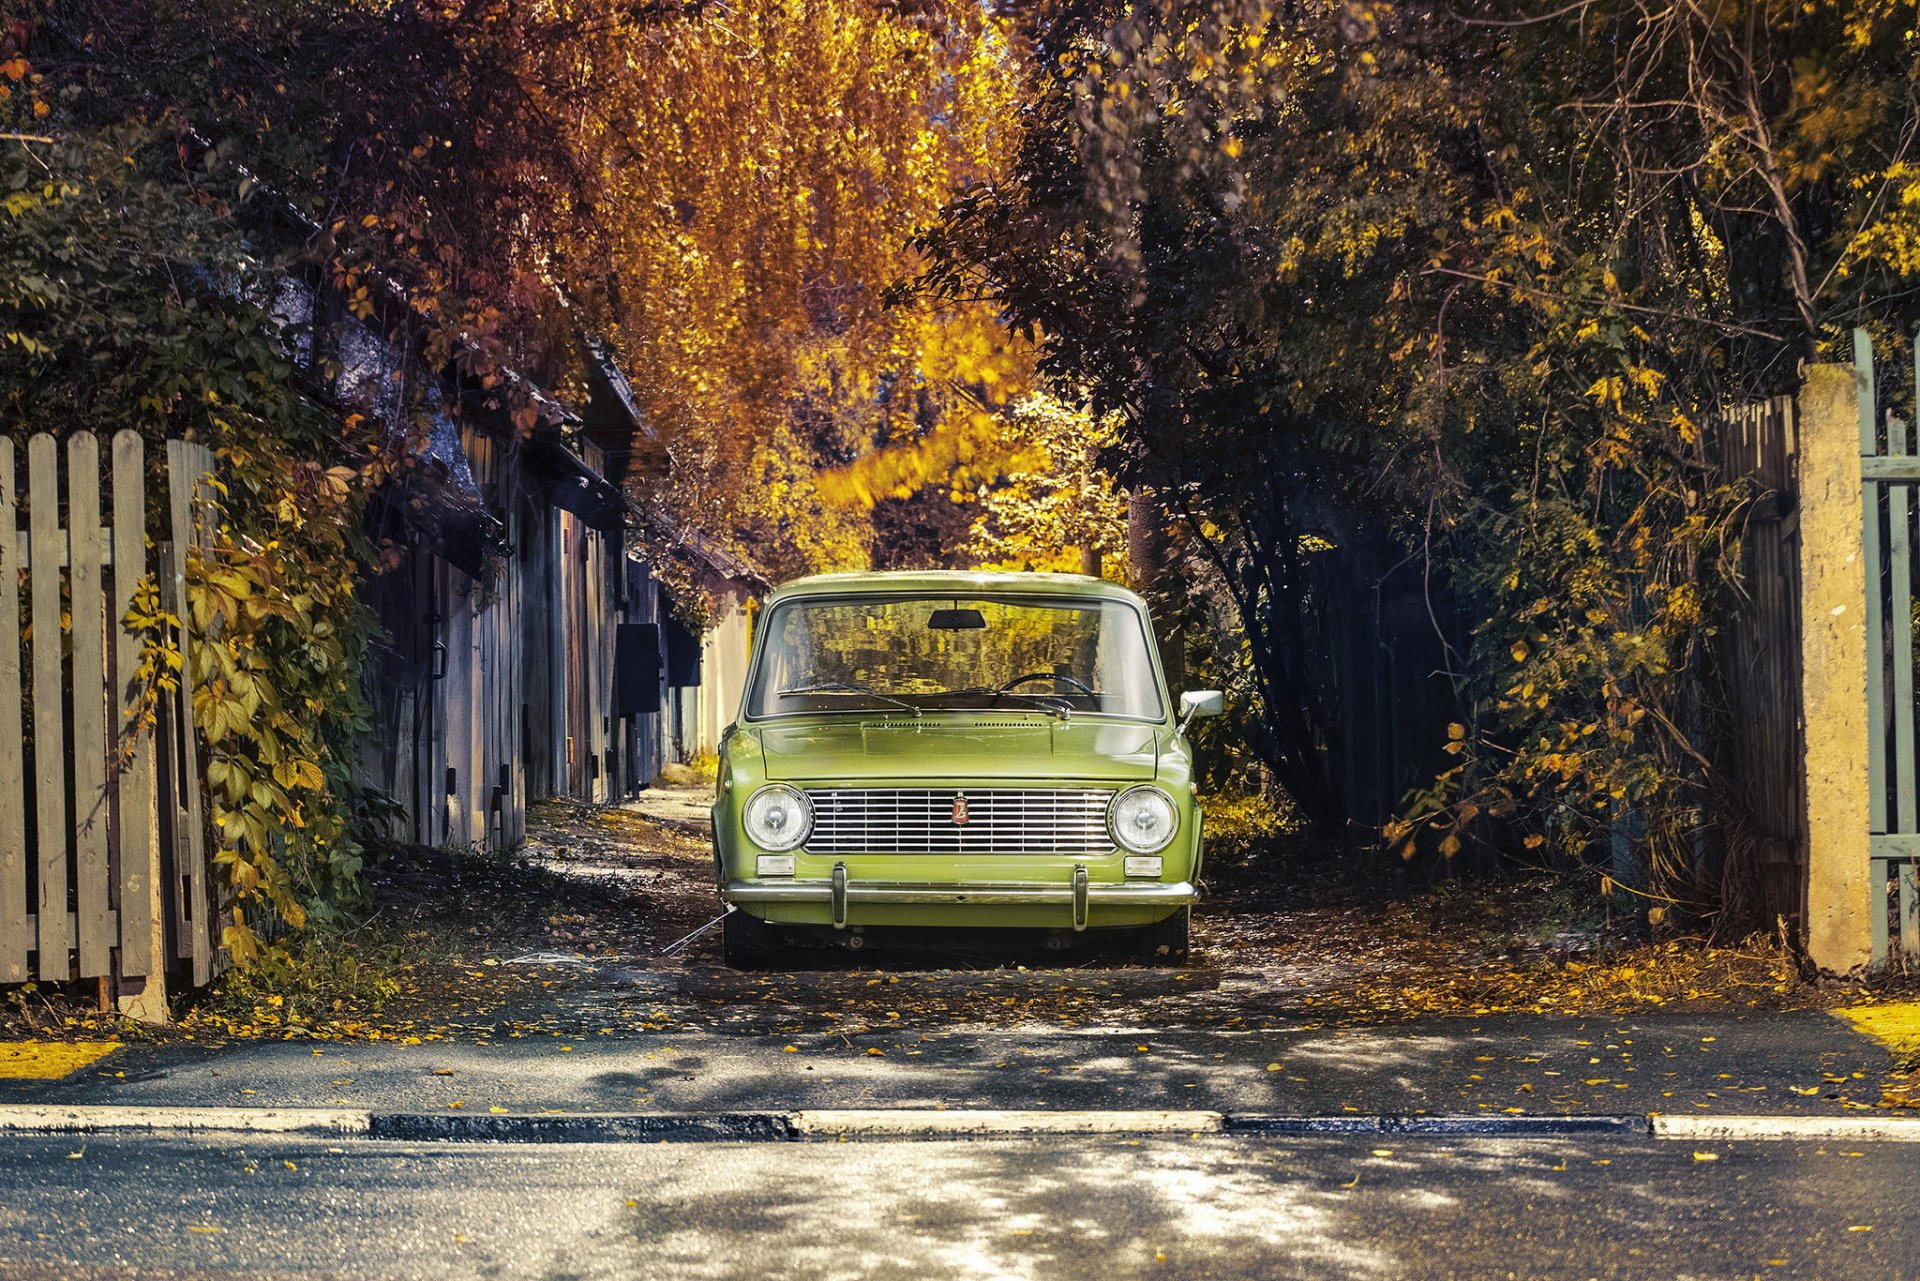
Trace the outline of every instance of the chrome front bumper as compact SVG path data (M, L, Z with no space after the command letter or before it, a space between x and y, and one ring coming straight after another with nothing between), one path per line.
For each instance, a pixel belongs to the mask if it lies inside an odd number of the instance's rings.
M843 864L837 864L831 879L734 880L726 884L722 897L735 904L831 904L834 928L846 928L848 904L946 904L1070 906L1075 931L1086 929L1090 906L1180 905L1192 902L1197 894L1191 882L1147 882L1091 883L1084 868L1076 867L1070 883L947 883L851 881Z

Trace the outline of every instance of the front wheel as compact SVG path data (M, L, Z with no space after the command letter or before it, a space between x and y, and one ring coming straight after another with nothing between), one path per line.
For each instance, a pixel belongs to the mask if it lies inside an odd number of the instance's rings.
M778 955L778 940L772 926L736 906L726 914L722 922L722 962L730 968L748 970L766 968Z
M1190 928L1191 906L1182 906L1172 915L1160 921L1140 929L1138 937L1138 955L1142 964L1164 966L1181 966L1187 961L1190 950Z

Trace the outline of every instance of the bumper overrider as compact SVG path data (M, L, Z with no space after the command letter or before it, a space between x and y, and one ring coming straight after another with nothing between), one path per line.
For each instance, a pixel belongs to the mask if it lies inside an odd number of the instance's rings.
M829 905L834 928L847 927L849 905L951 905L1071 907L1074 931L1086 930L1092 907L1175 907L1193 902L1197 892L1191 882L1091 882L1084 866L1076 866L1068 883L1029 882L945 884L930 882L861 881L850 878L846 863L836 863L829 879L729 880L723 894L728 901L742 905Z

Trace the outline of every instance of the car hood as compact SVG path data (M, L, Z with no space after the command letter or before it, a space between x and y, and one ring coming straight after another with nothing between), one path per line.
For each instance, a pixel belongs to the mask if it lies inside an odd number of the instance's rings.
M758 730L767 778L780 780L939 781L954 779L1091 779L1144 782L1155 777L1160 749L1155 726L1082 720L1067 722L1037 718L1003 717L956 718L929 716L912 719L764 727Z

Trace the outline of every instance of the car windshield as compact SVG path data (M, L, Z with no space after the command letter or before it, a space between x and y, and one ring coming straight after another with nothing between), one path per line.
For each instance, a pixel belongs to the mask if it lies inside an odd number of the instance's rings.
M749 716L828 711L907 713L973 709L1043 712L1061 716L1088 713L1160 720L1164 707L1141 614L1124 602L1090 598L1057 600L1020 596L867 596L797 599L778 603L763 620L762 650L745 706Z

